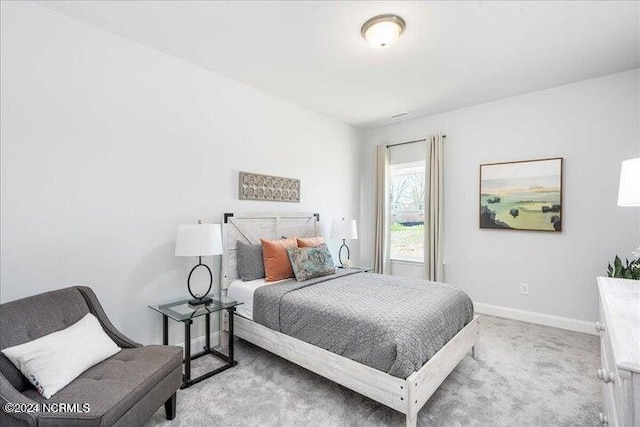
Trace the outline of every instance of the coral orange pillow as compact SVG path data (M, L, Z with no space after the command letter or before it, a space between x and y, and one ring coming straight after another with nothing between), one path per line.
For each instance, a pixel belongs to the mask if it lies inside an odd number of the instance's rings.
M297 244L299 248L314 247L318 247L323 244L325 244L325 242L322 236L315 236L317 237L301 238L297 238Z
M272 240L261 239L265 273L265 279L267 282L272 281L276 281L294 277L289 257L287 252L287 248L292 247L298 248L296 236L291 238Z

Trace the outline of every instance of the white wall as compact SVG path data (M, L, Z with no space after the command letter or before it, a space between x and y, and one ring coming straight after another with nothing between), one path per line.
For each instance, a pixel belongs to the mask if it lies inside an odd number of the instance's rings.
M358 215L358 184L362 134L358 130L136 43L29 2L2 2L1 41L1 158L2 183L0 300L4 302L73 284L91 284L115 325L134 339L147 343L161 341L161 320L145 305L186 295L186 276L195 259L176 258L173 254L177 225L202 220L219 223L224 211L303 211L320 213L325 234L332 218ZM299 204L238 201L237 192L239 170L301 178L303 201ZM174 332L171 342L182 342L182 333ZM214 262L217 281L219 259Z
M595 277L606 274L606 264L616 253L631 258L630 252L640 244L640 213L638 208L623 208L616 205L620 163L625 159L640 156L640 71L627 72L489 103L434 116L421 118L367 132L363 172L362 238L359 242L363 259L372 261L373 235L373 170L375 145L420 139L437 132L445 133L445 245L446 281L462 287L477 302L590 321L596 320L598 304ZM558 233L488 230L478 228L478 185L479 165L484 163L564 156L563 232ZM518 286L522 281L530 284L530 296L520 296ZM416 274L416 266L397 266L396 273Z

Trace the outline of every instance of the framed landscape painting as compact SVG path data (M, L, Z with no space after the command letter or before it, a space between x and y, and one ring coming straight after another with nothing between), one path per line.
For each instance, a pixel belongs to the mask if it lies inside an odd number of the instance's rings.
M501 163L486 164L480 165L480 228L526 230L560 232L562 228L562 174L563 158L558 158L543 159Z

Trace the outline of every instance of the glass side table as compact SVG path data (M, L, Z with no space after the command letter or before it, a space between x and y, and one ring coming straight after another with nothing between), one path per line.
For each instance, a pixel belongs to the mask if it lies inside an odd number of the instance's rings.
M233 345L234 332L233 327L233 320L236 307L243 303L232 300L224 299L219 300L215 299L208 305L192 306L188 304L189 298L147 306L163 315L163 344L168 346L168 319L184 323L184 341L185 349L183 382L181 390L237 365L237 361L234 360ZM228 313L228 356L210 347L210 328L211 314L220 312L225 309ZM193 379L191 377L191 361L207 354L213 355L227 363L220 367ZM191 327L194 318L205 316L206 330L205 345L203 351L191 355Z
M372 267L350 267L336 266L336 268L341 269L351 270L355 270L365 272L373 272L374 268Z

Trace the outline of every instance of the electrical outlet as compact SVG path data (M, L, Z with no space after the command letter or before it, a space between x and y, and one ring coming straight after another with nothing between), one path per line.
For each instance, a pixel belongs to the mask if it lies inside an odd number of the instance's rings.
M520 286L520 294L525 295L529 295L529 284L527 283L521 283Z

